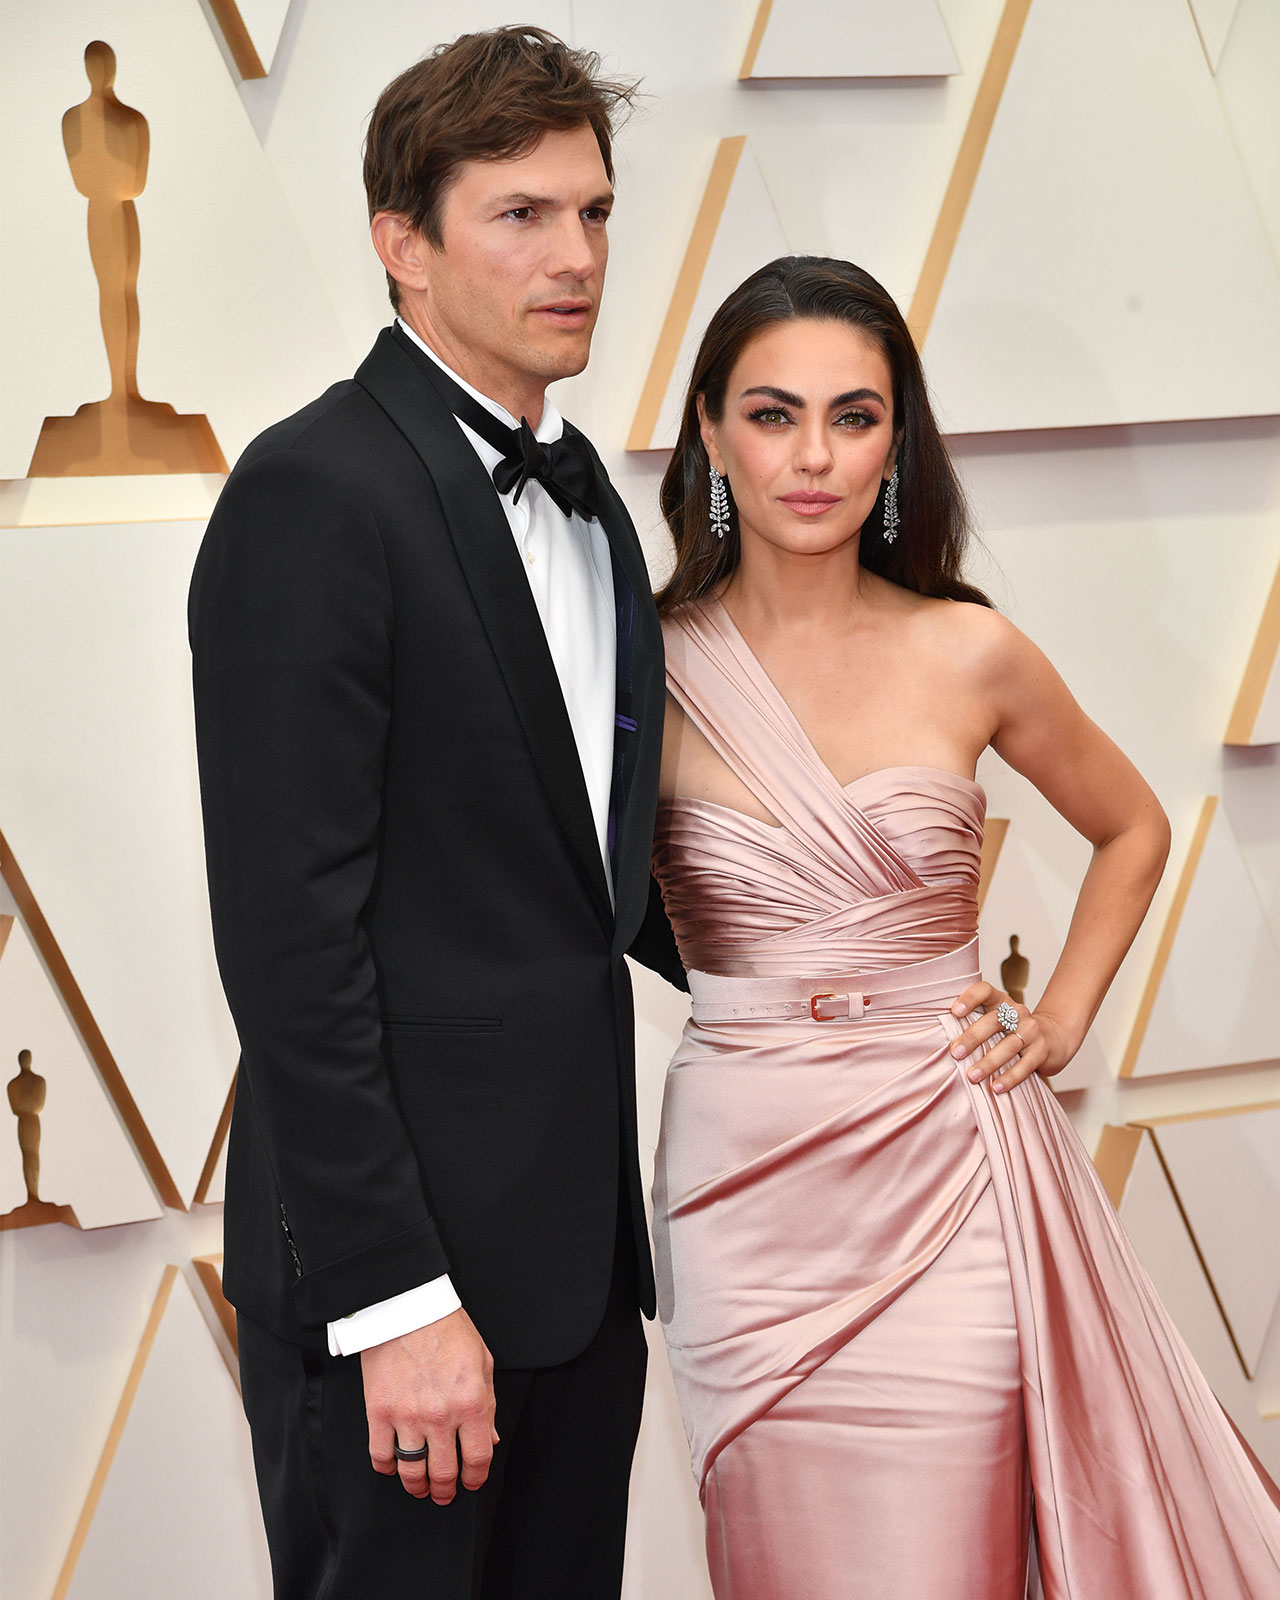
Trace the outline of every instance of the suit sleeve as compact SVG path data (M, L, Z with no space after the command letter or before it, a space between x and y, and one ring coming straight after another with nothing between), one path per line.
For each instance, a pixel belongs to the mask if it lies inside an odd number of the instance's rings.
M195 566L190 605L196 726L213 930L220 973L241 1043L243 1080L295 1255L294 1307L303 1324L323 1324L449 1271L383 1058L375 972L365 918L377 882L383 775L390 713L394 615L389 577L378 529L367 503L325 459L295 448L266 455L235 471L216 508Z
M652 970L679 990L688 993L689 986L687 976L663 902L658 882L651 874L646 914L636 937L627 953L640 964Z

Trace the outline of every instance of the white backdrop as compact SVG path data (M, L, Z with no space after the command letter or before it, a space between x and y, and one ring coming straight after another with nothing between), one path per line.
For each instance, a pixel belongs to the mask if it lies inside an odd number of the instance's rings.
M910 306L1002 16L1005 0L936 0L959 71L937 76L889 8L774 0L761 55L798 76L738 81L758 11L754 0L545 0L530 13L465 0L302 0L242 9L277 42L267 78L242 83L212 8L191 0L7 0L0 68L8 163L0 241L0 474L0 639L6 750L0 777L0 828L155 1143L181 1210L119 1181L117 1139L77 1134L56 1107L73 1069L46 1062L48 1170L77 1172L82 1206L119 1194L118 1226L79 1230L58 1223L0 1232L0 1592L24 1600L60 1594L138 1599L268 1593L222 1326L190 1262L220 1245L220 1206L194 1203L236 1055L211 963L192 766L182 597L217 478L22 479L42 422L106 391L83 214L58 136L62 111L84 96L83 46L100 36L117 52L117 95L148 117L153 156L140 216L140 392L209 418L229 461L257 430L352 369L390 313L367 237L359 168L363 123L382 85L432 44L465 29L528 19L603 53L608 68L644 78L646 97L621 136L608 291L590 368L556 399L598 444L662 577L669 554L655 502L666 453L624 449L720 139L740 134L769 205L731 194L701 287L705 304L780 247L852 256ZM1280 1101L1280 1044L1244 1067L1171 1049L1178 1013L1166 984L1149 1014L1141 1077L1119 1078L1204 798L1220 797L1234 889L1190 896L1170 963L1182 1003L1213 1013L1221 984L1265 981L1280 933L1280 757L1275 746L1225 748L1222 740L1280 557L1280 14L1273 0L1031 0L923 352L982 531L973 574L1048 652L1091 712L1151 778L1175 826L1171 872L1096 1028L1091 1083L1065 1100L1091 1150L1103 1126L1185 1115L1177 1160L1224 1174L1248 1143L1193 1138L1208 1114ZM1227 1283L1275 1238L1280 1180L1266 1165L1235 1200L1237 1227L1197 1234L1166 1135L1161 1159L1135 1158L1123 1203L1142 1251L1240 1424L1280 1466L1270 1413L1280 1414L1280 1282L1248 1303L1250 1370L1241 1369ZM633 1494L626 1595L704 1600L700 1521L659 1337ZM1045 934L1031 955L1033 994L1046 977L1087 853L1039 797L992 758L981 766L993 816L1011 819L985 947L997 966L1013 917ZM664 1065L685 1013L680 999L639 974L641 1144L653 1151ZM911 69L895 77L823 75L858 70L854 9L886 61L905 48ZM0 1204L22 1195L15 1125L0 1118ZM105 1476L101 1458L133 1369L138 1383ZM153 1316L167 1263L185 1275ZM1191 950L1207 976L1197 993L1178 950Z

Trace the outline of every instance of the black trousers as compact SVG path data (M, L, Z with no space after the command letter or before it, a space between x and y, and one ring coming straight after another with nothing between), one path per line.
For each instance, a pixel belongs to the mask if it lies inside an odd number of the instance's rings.
M241 1314L237 1320L241 1377L277 1600L618 1600L621 1588L629 1476L642 1408L646 1345L638 1309L633 1246L620 1230L609 1299L600 1330L579 1357L548 1369L500 1369L495 1373L496 1426L501 1437L486 1486L442 1506L408 1496L397 1478L376 1474L369 1462L360 1357L335 1358L285 1342Z

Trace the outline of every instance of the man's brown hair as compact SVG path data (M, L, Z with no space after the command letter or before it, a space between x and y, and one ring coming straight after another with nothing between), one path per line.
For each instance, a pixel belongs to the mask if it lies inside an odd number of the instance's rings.
M589 125L596 137L609 181L613 181L611 146L614 116L635 95L634 83L601 78L598 54L572 49L550 33L531 25L515 25L462 36L437 48L390 83L381 94L370 119L364 154L364 178L370 218L382 210L401 214L438 249L443 245L441 214L444 193L462 163L516 159L528 153L546 133ZM398 305L398 285L388 276L392 305Z

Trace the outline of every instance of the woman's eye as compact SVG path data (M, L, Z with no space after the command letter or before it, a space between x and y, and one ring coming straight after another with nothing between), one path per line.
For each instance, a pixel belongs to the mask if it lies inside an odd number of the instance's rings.
M876 419L871 414L860 411L852 411L841 414L836 420L838 426L844 426L854 430L868 427L872 425Z
M774 425L785 424L790 421L789 413L773 406L759 409L750 413L750 420L765 425Z

